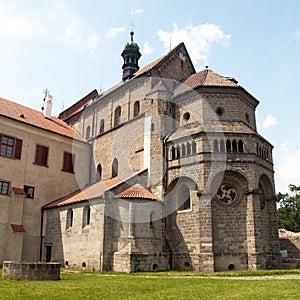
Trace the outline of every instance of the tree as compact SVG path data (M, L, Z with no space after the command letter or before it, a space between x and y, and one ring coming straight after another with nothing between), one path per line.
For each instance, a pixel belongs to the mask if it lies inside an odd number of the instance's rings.
M283 194L279 192L277 195L277 202L279 203L279 207L277 211L278 215L278 219L279 227L287 230L296 232L300 232L300 186L296 186L290 183L289 188L292 194L287 193Z

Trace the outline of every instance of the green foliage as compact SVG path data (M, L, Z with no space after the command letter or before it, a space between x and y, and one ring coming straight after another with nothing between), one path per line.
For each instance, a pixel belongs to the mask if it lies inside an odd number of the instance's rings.
M279 227L291 231L296 232L300 232L300 186L296 186L290 183L289 187L292 194L286 193L285 194L279 193L277 195L277 202L279 203L279 207L277 211L278 215L278 219Z
M0 279L0 299L12 299L16 300L21 299L95 299L137 299L141 300L146 299L221 299L300 299L300 291L299 287L300 279L300 270L276 270L272 271L260 271L256 272L250 271L213 273L181 272L172 271L166 272L124 274L89 272L79 272L61 271L61 281L22 281L6 280ZM218 275L218 277L211 277Z

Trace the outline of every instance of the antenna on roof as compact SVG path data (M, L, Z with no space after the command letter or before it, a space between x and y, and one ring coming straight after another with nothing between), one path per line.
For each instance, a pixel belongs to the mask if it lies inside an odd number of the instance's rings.
M169 47L170 47L169 51L171 51L172 47L171 49L172 45L171 47L171 40L172 42L171 37L171 32L170 34L170 39L169 43L170 43Z
M102 92L102 81L100 81L100 89L99 94L103 93Z
M50 91L46 88L43 92L45 95L44 100L45 102L45 100L49 94Z

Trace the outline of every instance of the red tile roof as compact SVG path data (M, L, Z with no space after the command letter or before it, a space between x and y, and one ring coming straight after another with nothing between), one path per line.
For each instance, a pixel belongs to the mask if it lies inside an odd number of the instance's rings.
M17 195L24 195L25 197L26 194L23 188L12 187L13 192Z
M139 184L135 184L117 195L120 198L135 198L142 199L155 200L159 200L159 198L157 197L149 191L140 185Z
M84 141L70 126L63 121L55 117L48 119L43 116L42 112L37 111L6 99L0 98L0 115L17 121L23 123L43 129L64 136L82 141Z
M13 232L25 232L25 229L23 225L19 224L11 224L11 229L12 227Z
M222 76L216 73L209 69L204 70L190 76L177 88L176 92L177 94L185 91L189 89L193 89L199 86L210 86L231 87L238 87L237 81L234 80L227 77Z
M49 208L73 203L102 196L104 192L105 191L122 182L125 178L121 178L118 177L104 181L101 181L85 187L67 195L46 205L45 208Z

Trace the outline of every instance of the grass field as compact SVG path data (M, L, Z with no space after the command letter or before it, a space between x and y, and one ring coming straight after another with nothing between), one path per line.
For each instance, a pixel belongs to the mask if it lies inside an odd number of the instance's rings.
M300 299L300 270L291 270L244 272L209 273L183 272L167 272L126 274L87 272L70 272L62 270L60 281L18 281L6 279L0 279L0 299L96 299L211 299L284 299ZM0 275L2 277L1 270Z

